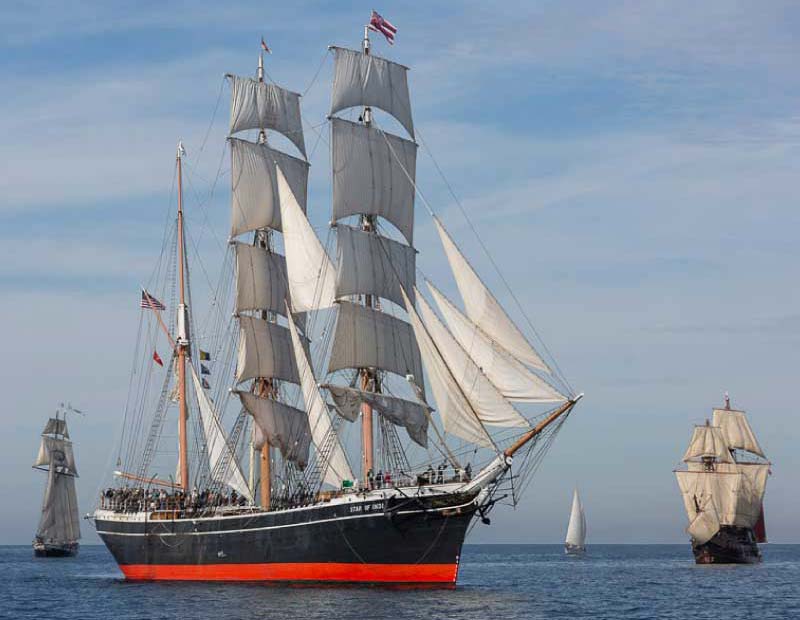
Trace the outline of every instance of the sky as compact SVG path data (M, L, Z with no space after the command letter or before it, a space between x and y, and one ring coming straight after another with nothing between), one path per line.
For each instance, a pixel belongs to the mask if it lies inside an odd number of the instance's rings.
M229 92L224 73L252 74L262 34L273 49L266 70L278 82L305 95L303 109L312 166L308 216L320 231L330 218L328 154L313 132L325 130L332 64L327 45L359 46L363 25L373 5L400 29L394 47L374 39L374 52L407 65L418 142L418 186L515 320L520 317L435 166L436 162L570 382L585 398L572 413L518 509L497 508L492 525L475 527L469 542L558 542L563 540L573 487L579 486L586 510L590 543L687 543L685 515L672 470L678 465L694 423L702 423L727 389L735 405L745 409L773 466L766 497L767 530L773 542L798 542L800 442L796 388L800 359L800 218L796 206L800 137L798 56L800 9L794 2L508 2L282 3L193 1L189 2L13 2L0 4L0 162L0 274L2 342L0 385L7 403L0 411L0 544L27 544L34 534L45 478L31 467L42 426L60 401L70 401L88 414L71 424L81 476L78 485L82 512L91 511L97 490L112 466L136 338L139 284L147 280L158 258L165 220L171 212L175 145L182 138L187 150L187 221L209 276L221 265L228 228L229 177L225 149ZM421 268L449 293L456 291L428 216L418 206L415 238ZM83 524L85 543L98 541L88 521Z

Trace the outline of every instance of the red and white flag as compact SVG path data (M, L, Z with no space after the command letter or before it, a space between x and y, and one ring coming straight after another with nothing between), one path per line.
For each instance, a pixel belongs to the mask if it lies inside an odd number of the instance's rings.
M163 362L159 355L158 355L157 351L153 351L153 361L158 364L158 365L163 367Z
M394 39L398 29L374 10L372 12L370 21L368 26L370 30L383 34L390 45L394 43Z
M261 46L262 50L270 54L271 54L271 50L267 45L262 35L261 42Z

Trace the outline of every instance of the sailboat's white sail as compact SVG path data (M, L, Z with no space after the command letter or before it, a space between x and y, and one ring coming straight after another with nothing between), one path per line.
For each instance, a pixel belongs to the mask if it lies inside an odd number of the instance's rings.
M569 547L577 549L582 549L585 547L586 529L585 514L576 488L573 495L573 499L566 537L565 544Z
M455 244L437 218L433 218L464 304L467 316L499 345L519 360L537 369L549 372L549 368L508 316L494 296L484 284Z
M291 316L289 316L289 327L299 374L302 394L308 416L313 441L321 457L325 457L326 461L322 477L323 482L339 488L345 480L355 480L341 444L334 433L326 404L320 392L298 330Z
M765 458L764 453L757 440L748 422L744 411L728 409L713 409L713 425L720 428L723 435L729 448L746 450Z
M216 413L202 386L201 381L193 365L189 365L199 407L201 420L209 459L209 467L212 477L218 483L227 485L252 502L253 498L251 491L233 453L228 444L227 436L220 423Z

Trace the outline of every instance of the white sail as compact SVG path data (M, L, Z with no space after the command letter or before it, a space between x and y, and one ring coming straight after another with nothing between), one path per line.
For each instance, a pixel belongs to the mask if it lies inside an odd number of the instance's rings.
M420 353L411 326L407 323L386 313L358 304L340 301L339 306L328 372L349 368L377 368L403 376L410 374L414 375L420 387L424 386Z
M271 129L277 131L287 137L305 157L305 147L299 103L299 94L292 92L273 84L236 76L230 76L232 87L230 134L249 129Z
M686 530L694 540L696 544L704 544L713 538L720 529L720 521L713 501L710 496L706 496L702 504L696 504L700 509L691 520Z
M726 463L732 463L734 462L728 445L719 426L701 425L694 428L693 434L688 447L683 457L683 461L687 461L698 458L716 458L719 462Z
M397 227L411 245L413 237L416 157L417 144L406 140L372 127L334 118L332 124L333 221L355 214L379 215Z
M236 258L236 296L235 309L237 313L243 311L268 311L280 314L285 314L285 301L288 297L288 288L285 257L257 246L236 242L234 246Z
M276 378L299 384L299 377L292 350L292 346L289 331L284 327L272 322L249 316L239 316L240 333L238 359L236 373L236 381L240 382L258 377Z
M454 338L423 298L417 293L417 301L422 319L427 331L447 365L465 397L469 400L471 407L482 423L507 427L529 428L530 424L502 395Z
M394 116L412 137L414 133L407 79L407 67L373 55L338 47L333 47L335 65L331 108L330 115L349 107L372 106L379 108Z
M509 400L523 402L562 402L568 399L530 370L523 364L501 347L459 310L431 283L427 282L430 291L452 334L462 347L500 392Z
M403 290L404 303L412 326L427 373L431 391L444 427L445 431L471 443L486 447L494 447L492 440L461 388L416 311L413 304ZM416 374L413 382L422 381Z
M415 280L416 249L377 234L359 230L340 224L337 228L337 245L338 249L336 293L338 298L356 294L368 294L388 299L402 306L401 286L406 290L411 290Z
M299 204L279 165L277 173L287 270L287 276L293 312L303 312L330 307L334 304L336 275L335 269Z
M41 468L46 467L50 467L53 463L59 469L59 473L70 475L77 477L78 474L71 441L64 439L46 436L43 436L41 440L39 450L33 466Z
M262 446L264 440L279 449L284 459L296 463L300 469L304 469L308 462L311 434L306 412L273 399L259 397L249 392L237 391L238 395L247 412L251 414L262 437Z
M694 521L698 513L708 501L712 502L719 522L725 525L735 525L737 520L738 495L742 477L741 473L723 473L715 471L675 471L676 475L683 498L686 511L690 522Z
M248 485L234 454L228 444L227 436L220 423L214 407L205 393L198 375L193 365L190 364L191 374L200 412L201 421L209 460L209 469L215 482L226 485L252 502L253 497Z
M721 409L713 409L713 425L720 428L726 440L727 444L730 448L746 450L762 457L766 457L757 440L753 431L749 424L744 411Z
M427 439L428 417L431 409L426 405L384 394L361 390L349 387L326 384L322 386L330 393L338 413L347 420L354 421L359 417L362 404L367 404L395 425L404 427L412 440L421 446L427 448Z
M499 345L520 361L534 368L549 372L549 368L508 316L496 299L484 284L442 226L438 219L434 218L435 223L464 304L467 317Z
M565 542L566 545L576 548L581 549L585 547L586 530L585 515L578 494L577 489L574 490L572 505Z
M740 474L739 486L737 492L737 500L734 517L731 524L744 527L752 527L756 524L760 513L770 467L769 463L744 463L726 464L716 464L716 471L723 475Z
M255 144L249 141L231 138L231 177L232 187L231 220L231 238L249 231L268 228L280 231L282 227L279 190L277 181L276 164L282 170L302 212L306 210L309 165L306 161L286 154L271 148L265 144Z
M317 449L319 459L326 458L325 466L322 475L322 481L340 489L344 480L355 480L352 471L347 461L346 455L338 439L333 430L327 407L318 386L304 346L295 324L290 315L289 320L289 327L300 377L301 389L311 431L312 439Z

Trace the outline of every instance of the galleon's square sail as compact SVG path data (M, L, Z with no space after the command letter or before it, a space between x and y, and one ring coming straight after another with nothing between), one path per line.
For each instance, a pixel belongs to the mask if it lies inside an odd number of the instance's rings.
M332 46L333 77L328 139L317 121L303 118L301 96L266 78L262 55L255 78L228 75L231 92L229 135L231 189L229 247L206 321L193 311L189 269L194 243L185 228L182 182L186 152L181 146L177 152L178 215L166 238L163 261L147 288L167 303L143 304L141 356L126 410L114 484L106 489L94 517L98 532L128 579L307 581L455 585L463 540L476 514L484 523L501 496L519 497L539 460L580 398L531 343L426 203L432 221L417 222L417 146L406 67L373 54L366 29L361 51ZM423 251L415 242L415 226L425 224L438 233L462 302L445 294L446 284L419 284L418 263ZM307 127L330 148L330 180L329 212L321 213L319 195L309 202L310 160L317 150L306 146ZM152 344L173 351L167 373L152 367ZM177 425L178 458L175 464L172 425Z

